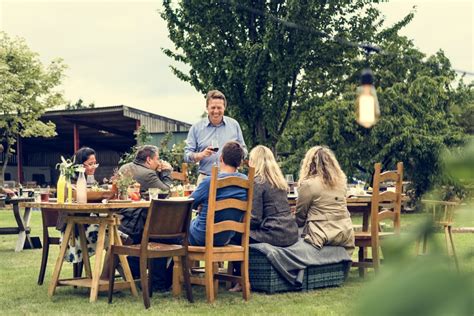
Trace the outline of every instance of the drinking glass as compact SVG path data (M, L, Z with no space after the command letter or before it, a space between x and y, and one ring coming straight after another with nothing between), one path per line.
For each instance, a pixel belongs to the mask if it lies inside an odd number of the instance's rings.
M49 202L49 190L50 192L49 188L41 188L40 190L40 194L41 202Z
M294 194L294 179L292 174L286 174L285 177L286 181L288 185L288 193L292 194L293 192Z
M160 190L159 188L149 188L148 192L149 194L149 200L158 199Z
M214 152L218 152L219 148L219 146L218 142L216 138L213 138L211 141L211 145L212 149Z

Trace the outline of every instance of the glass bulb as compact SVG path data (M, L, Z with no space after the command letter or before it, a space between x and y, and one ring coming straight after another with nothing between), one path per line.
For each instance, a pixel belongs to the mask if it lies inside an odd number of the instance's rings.
M380 111L376 91L373 85L367 84L360 86L357 90L356 111L357 123L366 128L369 128L376 124L380 116Z

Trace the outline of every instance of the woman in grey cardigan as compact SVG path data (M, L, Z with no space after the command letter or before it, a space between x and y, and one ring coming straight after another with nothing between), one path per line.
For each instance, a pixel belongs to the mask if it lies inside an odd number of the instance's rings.
M249 157L249 165L255 168L253 205L250 226L250 238L255 242L263 242L282 247L290 246L296 242L298 238L298 228L294 218L291 213L287 197L287 184L271 150L264 146L260 145L251 150Z
M347 207L346 198L346 193L347 181L346 176L340 167L333 152L328 147L317 146L312 148L307 152L302 164L299 177L298 198L296 212L296 220L299 226L304 226L303 233L304 240L319 249L324 245L339 246L345 247L350 256L355 248L354 241L354 235L352 223Z
M287 196L287 184L271 150L264 146L260 145L251 150L249 157L249 165L255 168L253 204L250 226L250 243L268 243L275 246L285 247L294 244L298 239L298 227L294 218L290 211ZM240 275L240 263L234 263L234 275ZM241 291L241 286L237 283L230 291L234 292ZM232 243L240 244L240 240L234 238Z

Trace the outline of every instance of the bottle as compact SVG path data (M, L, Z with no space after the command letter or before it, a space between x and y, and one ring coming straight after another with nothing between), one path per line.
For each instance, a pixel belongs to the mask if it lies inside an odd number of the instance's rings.
M180 183L177 187L178 196L181 197L185 196L184 195L184 189L182 185Z
M57 192L57 203L59 204L63 204L65 201L66 181L66 179L63 171L61 171L57 184L56 188Z
M84 173L85 169L83 168L78 168L77 170L79 173L78 179L76 183L76 199L77 203L87 203L87 184Z

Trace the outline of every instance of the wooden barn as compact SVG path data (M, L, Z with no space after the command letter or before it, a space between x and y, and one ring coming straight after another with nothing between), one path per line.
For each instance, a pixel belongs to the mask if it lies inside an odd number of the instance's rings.
M174 143L184 140L191 125L187 123L122 105L116 106L74 110L47 111L40 119L44 121L52 121L56 126L57 136L52 138L23 138L18 141L16 154L9 160L5 175L5 180L20 182L34 181L40 185L55 184L58 174L54 166L60 161L61 154L65 157L71 157L75 150L83 146L92 147L97 153L97 160L100 165L96 173L96 179L100 180L105 177L110 177L122 154L128 151L135 143L135 137L134 133L139 126L144 126L152 135L154 144L159 144L159 140L167 133L172 131ZM0 156L0 162L5 159L4 152Z

